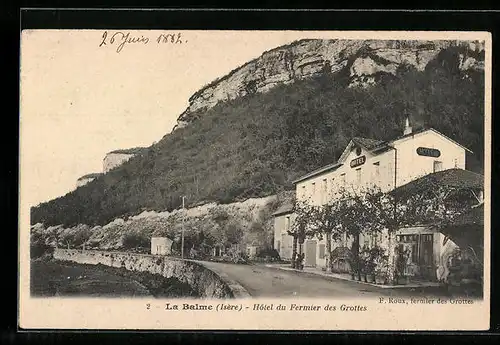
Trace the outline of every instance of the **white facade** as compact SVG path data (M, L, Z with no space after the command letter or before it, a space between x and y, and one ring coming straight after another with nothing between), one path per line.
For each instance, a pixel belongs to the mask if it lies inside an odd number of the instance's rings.
M315 205L325 204L341 196L337 194L340 190L350 190L361 191L366 188L377 187L386 192L426 175L435 172L454 168L465 169L465 158L467 149L433 129L412 133L407 123L403 136L392 141L386 142L360 138L354 138L348 145L337 163L319 169L296 180L296 201L305 202ZM424 261L432 261L429 267L439 267L443 248L443 234L430 232L426 229L413 229L401 229L396 236L403 246L418 246L419 254L424 248L427 256ZM326 239L306 239L302 247L305 257L305 266L326 267ZM275 248L293 240L291 236L284 236L283 214L275 218ZM387 245L388 233L383 233L372 236L360 236L360 247L366 245L370 247L376 245L383 246ZM338 247L345 247L350 248L353 242L345 237L339 241L332 243L332 250ZM294 215L284 215L292 219ZM418 235L414 236L400 236L402 235Z
M274 219L274 247L278 252L281 259L288 260L292 259L293 239L288 233L288 230L290 230L291 223L293 222L294 214L290 212L280 214L276 215Z
M166 237L152 237L151 240L151 254L154 255L168 255L171 253L171 249L173 241L170 239Z
M344 188L358 190L375 186L386 192L430 173L453 168L465 169L465 163L466 149L435 131L430 129L413 135L409 135L383 145L380 149L375 151L362 147L353 141L349 144L336 165L325 171L316 174L312 173L296 181L296 197L298 201L306 201L316 205L324 204L336 197L336 193ZM417 153L418 148L426 149L432 149L439 150L439 157L424 156ZM363 164L351 166L351 162L355 162L357 158Z

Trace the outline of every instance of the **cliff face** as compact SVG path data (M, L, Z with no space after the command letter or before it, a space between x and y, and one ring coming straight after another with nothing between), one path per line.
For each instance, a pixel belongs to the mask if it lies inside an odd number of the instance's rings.
M421 71L442 51L447 48L454 47L462 48L459 57L458 67L461 71L474 70L480 70L484 68L484 62L479 56L484 50L484 42L458 41L416 41L344 40L328 40L310 39L300 41L265 52L258 58L234 70L227 75L213 82L196 92L189 100L189 106L178 118L178 127L183 127L195 119L194 112L211 108L221 101L226 101L254 93L265 92L280 84L286 84L323 73L335 73L343 71L348 75L349 87L366 87L376 82L376 76L381 73L394 74L401 65L409 65Z
M112 151L106 154L103 160L103 172L106 173L127 161L131 158L139 154L140 154L146 150L146 148L140 147L128 149L123 149Z

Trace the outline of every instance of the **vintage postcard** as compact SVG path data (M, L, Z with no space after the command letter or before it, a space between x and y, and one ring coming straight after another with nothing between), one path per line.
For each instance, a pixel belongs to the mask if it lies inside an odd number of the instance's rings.
M24 30L21 35L20 120L19 326L24 329L281 330L487 330L490 322L490 236L491 36L488 32L212 31L125 30Z

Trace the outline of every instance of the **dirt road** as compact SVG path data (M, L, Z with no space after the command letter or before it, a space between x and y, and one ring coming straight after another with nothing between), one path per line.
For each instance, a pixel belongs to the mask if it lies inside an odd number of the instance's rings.
M375 298L382 296L392 296L396 297L409 296L433 296L443 294L438 289L386 289L364 284L339 279L308 275L301 272L287 271L267 267L263 265L242 265L225 263L209 262L203 262L204 265L216 272L222 272L230 278L242 285L252 297L292 297L296 296L305 297L342 297Z

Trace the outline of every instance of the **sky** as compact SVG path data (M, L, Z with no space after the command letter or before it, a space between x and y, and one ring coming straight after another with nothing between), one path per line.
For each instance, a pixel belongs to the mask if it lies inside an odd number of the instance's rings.
M250 60L259 56L265 51L301 38L332 37L326 32L313 33L286 31L277 32L213 31L180 31L182 44L158 44L155 39L161 34L178 34L178 31L121 31L137 38L149 38L149 43L127 44L117 53L119 33L112 43L111 38L116 31L107 31L106 44L102 44L104 30L35 30L21 32L21 114L20 118L21 138L21 156L25 166L20 173L26 175L25 195L29 204L34 205L61 196L74 189L78 178L88 173L101 172L105 153L116 149L150 145L171 131L179 115L187 108L189 97L206 84Z
M171 131L179 115L187 108L189 97L205 85L268 50L304 38L398 39L425 38L431 39L456 38L467 39L467 34L476 39L477 33L378 32L375 37L373 32L286 31L136 31L122 30L123 35L128 33L139 42L126 44L119 50L118 41L122 36L112 30L24 30L21 35L20 98L20 177L22 202L32 206L65 194L76 188L77 178L89 173L101 172L104 155L112 150L150 145ZM155 41L159 35L175 34L177 39L179 33L182 44L159 44Z

